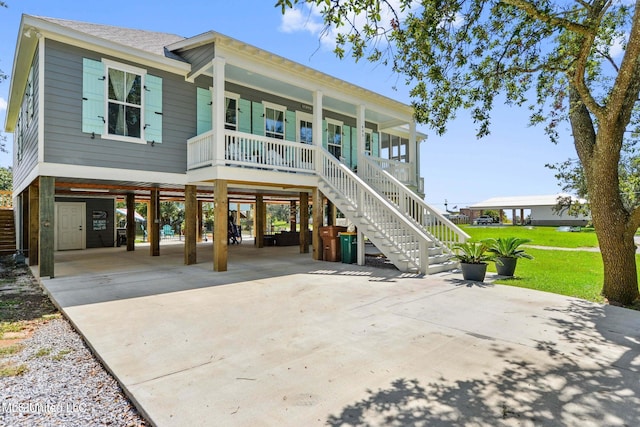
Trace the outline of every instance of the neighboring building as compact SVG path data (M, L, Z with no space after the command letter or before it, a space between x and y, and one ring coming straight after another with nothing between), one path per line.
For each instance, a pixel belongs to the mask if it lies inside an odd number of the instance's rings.
M489 210L506 211L511 210L514 224L527 224L545 226L584 226L592 219L588 216L580 215L576 217L568 214L566 209L557 209L560 198L565 198L570 197L573 203L585 204L586 200L577 198L566 194L557 194L553 195L531 196L501 197L491 198L468 207L468 209L474 213L474 218L480 215L484 211Z
M300 204L302 228L308 228L307 204L313 205L313 258L323 258L319 229L322 224L325 198L359 228L358 263L364 263L364 234L403 271L431 271L447 257L425 256L433 244L444 250L466 235L424 203L418 152L423 136L416 131L412 107L212 31L188 39L177 35L24 15L18 35L5 126L7 132L14 132L14 205L17 213L18 247L29 253L29 264L39 264L41 275L53 275L54 251L116 244L115 199L126 199L129 210L128 233L135 233L134 202L144 200L149 203L147 222L151 255L159 255L159 200L185 201L185 264L195 262L196 241L200 238L202 201L215 202L215 236L225 235L229 204L255 204L256 244L263 246L265 205L270 200ZM214 239L214 271L225 271L227 263L226 239ZM300 233L300 251L308 252L307 233ZM127 250L133 250L133 238L127 239Z

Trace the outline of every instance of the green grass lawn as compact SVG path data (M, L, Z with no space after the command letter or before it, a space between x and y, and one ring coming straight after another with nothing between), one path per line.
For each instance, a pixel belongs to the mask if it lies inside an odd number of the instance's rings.
M534 245L571 248L586 247L598 247L598 242L596 234L592 231L570 232L565 232L557 231L557 227L544 227L514 226L510 225L500 226L495 225L491 226L474 226L464 225L460 227L475 240L481 240L487 238L510 237L508 236L527 238L531 240L530 245Z
M603 268L601 256L599 252L553 250L525 248L526 252L534 256L533 260L520 259L518 263L514 278L499 279L495 283L549 292L583 299L596 302L604 302L604 298L600 295L603 281ZM487 238L507 237L511 236L531 239L531 245L572 248L587 247L597 247L597 239L594 232L558 232L555 227L542 227L498 226L482 227L464 226L463 228L475 241ZM490 263L487 271L496 272L494 263ZM636 255L636 263L640 266L640 255Z

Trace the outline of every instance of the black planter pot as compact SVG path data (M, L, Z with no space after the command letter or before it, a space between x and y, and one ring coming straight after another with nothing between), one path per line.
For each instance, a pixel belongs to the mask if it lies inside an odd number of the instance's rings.
M496 259L500 262L496 262L496 266L497 274L501 276L513 276L515 271L517 262L517 258L505 257L499 257Z
M486 274L487 264L485 263L476 264L460 263L463 277L464 280L483 282Z

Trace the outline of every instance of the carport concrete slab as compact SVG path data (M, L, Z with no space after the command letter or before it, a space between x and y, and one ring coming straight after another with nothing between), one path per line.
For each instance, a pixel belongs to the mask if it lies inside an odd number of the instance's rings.
M56 254L56 279L41 281L146 416L158 426L185 426L416 425L567 426L636 425L640 417L640 313L540 292L504 286L463 282L459 274L444 274L422 278L389 270L312 261L309 254L299 254L297 248L230 247L229 272L211 272L211 246L199 245L199 264L182 266L182 247L163 247L161 257L150 257L147 251L126 252L115 249Z

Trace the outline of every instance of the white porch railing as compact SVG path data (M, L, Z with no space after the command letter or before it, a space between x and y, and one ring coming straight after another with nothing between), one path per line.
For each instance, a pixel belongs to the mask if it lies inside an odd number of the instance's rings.
M432 243L426 233L406 217L398 213L396 208L388 201L370 187L344 164L340 162L325 149L318 146L317 155L321 162L321 178L338 195L336 199L345 215L355 224L361 226L365 223L367 228L371 233L365 232L378 248L382 249L389 258L395 257L397 261L405 262L422 273L427 273L429 262L428 250Z
M430 206L415 193L404 185L387 171L380 168L378 164L369 157L365 157L363 163L359 167L359 174L365 182L372 187L394 205L417 225L427 233L433 240L442 242L450 253L453 245L466 241L470 236Z
M381 169L386 171L405 185L416 185L415 177L412 176L411 171L411 165L408 163L371 156L365 156L367 160L377 165Z
M282 171L315 173L314 161L314 147L310 145L250 134L225 129L224 136L224 164ZM187 169L189 170L211 165L215 160L215 150L213 132L209 131L188 140L188 160Z

